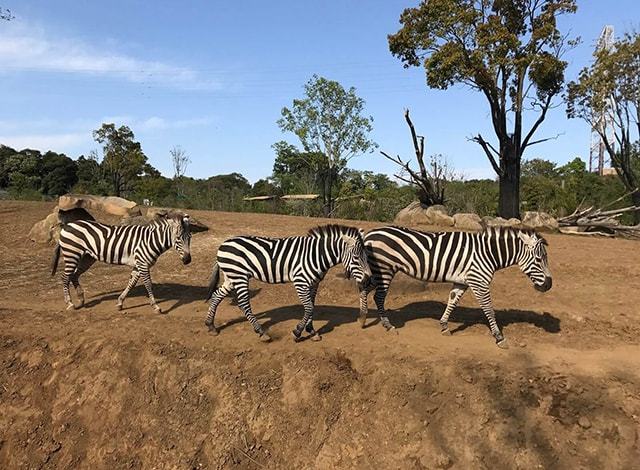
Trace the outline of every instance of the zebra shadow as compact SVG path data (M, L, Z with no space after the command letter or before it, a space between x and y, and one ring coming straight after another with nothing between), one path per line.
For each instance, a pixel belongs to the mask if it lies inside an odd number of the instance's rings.
M182 306L197 302L204 302L207 296L208 290L208 286L201 286L170 283L153 283L153 289L154 297L162 309L165 315ZM125 300L125 309L130 309L142 307L149 305L148 297L146 289L143 284L138 284L130 291ZM106 292L97 295L85 304L86 308L94 307L104 302L116 301L122 290L115 290ZM250 290L251 297L258 295L262 289L259 288ZM231 297L232 304L236 304L235 297Z
M515 309L495 310L497 323L501 328L513 324L530 324L549 333L557 333L561 331L560 319L548 312L539 313L532 311ZM423 301L408 304L395 310L391 310L387 312L389 319L396 328L403 328L407 322L418 319L429 318L439 321L447 305L436 301ZM454 334L477 324L488 325L485 315L480 308L458 306L451 315L449 319L450 331ZM369 316L376 315L376 321L366 324L365 329L379 322L375 309L370 309Z
M325 334L330 332L340 325L355 322L357 319L359 310L355 308L351 307L316 305L313 316L316 328L319 334ZM288 305L290 306L279 307L262 312L253 312L255 316L260 322L264 329L268 329L273 326L282 322L293 320L299 322L304 317L304 310L301 304ZM246 323L245 316L239 316L216 326L220 331L239 323ZM318 327L319 322L325 322L319 329ZM270 332L270 335L275 338L277 337ZM308 339L307 337L303 337L302 340Z
M547 312L541 314L531 311L510 309L496 311L496 317L500 327L512 324L529 324L550 333L560 333L560 319ZM432 319L438 321L447 305L433 301L411 303L395 310L387 311L390 321L396 328L401 329L409 322L420 319ZM339 326L344 324L357 322L359 309L349 307L317 305L314 310L314 321L325 322L317 331L321 334L329 333ZM291 305L253 313L265 329L282 322L291 320L300 321L303 317L304 313L302 305ZM480 308L457 307L450 319L451 333L459 332L477 324L488 325L486 318ZM380 323L375 309L370 309L365 329ZM221 330L236 324L246 322L244 316L239 316L217 326Z

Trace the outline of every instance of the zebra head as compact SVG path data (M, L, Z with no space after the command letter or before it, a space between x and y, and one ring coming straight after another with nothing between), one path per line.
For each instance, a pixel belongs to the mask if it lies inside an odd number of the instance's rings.
M534 232L526 233L528 232L518 231L518 237L522 242L518 263L522 272L528 276L534 285L534 289L545 292L552 288L552 275L548 265L548 260L546 248L547 242L543 237Z
M349 280L352 276L356 282L361 285L366 285L371 277L371 270L368 261L367 253L365 249L363 240L364 234L363 230L349 227L350 230L341 234L342 249L340 258L345 271L345 275Z
M171 226L173 245L180 258L185 266L191 262L190 245L191 238L190 219L188 214L175 214L168 219Z

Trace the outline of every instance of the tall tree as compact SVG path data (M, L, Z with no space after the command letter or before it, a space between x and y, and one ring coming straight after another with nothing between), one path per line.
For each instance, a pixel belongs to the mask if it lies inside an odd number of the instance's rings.
M352 157L371 151L377 145L367 137L372 129L373 117L363 115L365 101L356 95L355 88L345 90L340 83L315 75L304 85L305 95L302 99L294 99L292 108L283 107L278 124L282 131L293 132L299 139L305 151L319 153L324 156L324 163L322 168L324 188L322 192L324 205L324 216L331 216L335 201L333 190L338 177Z
M184 197L184 193L182 179L191 160L184 149L179 146L174 146L170 151L170 155L174 171L174 182L176 187L178 199Z
M497 145L493 145L478 133L472 140L480 145L499 178L499 214L504 218L519 217L520 166L522 155L528 147L548 139L533 140L534 136L552 106L553 99L562 89L566 64L561 58L565 48L574 44L560 33L555 22L560 14L576 12L576 0L424 0L417 7L404 10L400 18L402 29L388 37L391 53L403 61L405 67L424 65L428 87L444 90L455 84L462 84L482 93L489 104L493 129L497 138ZM526 130L524 124L525 105L529 106L528 112L536 118Z
M134 134L130 128L123 125L118 128L112 123L103 123L101 128L93 131L94 141L103 144L103 159L101 166L111 183L113 194L117 196L122 196L132 192L135 183L147 168L152 168L147 163L147 157L142 151L140 143L136 141Z
M596 53L595 62L590 66L582 69L577 80L569 83L566 96L568 117L584 119L599 134L612 164L626 189L630 193L634 205L640 206L640 33L626 35L615 43L612 51L602 50ZM613 133L602 125L603 118L609 116ZM640 213L635 212L636 223L640 223Z

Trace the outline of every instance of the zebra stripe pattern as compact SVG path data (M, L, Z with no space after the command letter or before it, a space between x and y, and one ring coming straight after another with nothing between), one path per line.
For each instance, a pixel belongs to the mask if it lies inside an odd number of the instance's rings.
M367 261L363 240L364 232L352 227L337 225L328 225L313 229L305 236L282 238L271 238L251 236L239 236L227 240L218 248L217 258L210 284L208 298L210 304L205 324L213 334L218 334L214 321L217 308L222 300L235 290L238 305L262 341L270 341L269 337L252 313L249 296L249 279L254 278L267 283L283 283L292 282L304 307L304 316L293 331L294 339L299 342L304 329L315 340L321 339L313 327L312 316L318 286L330 268L340 263L344 266L347 277L352 277L359 283L367 283L371 273ZM224 274L225 281L217 288L220 269Z
M52 263L52 276L56 271L59 258L61 252L66 266L62 275L64 299L68 309L75 308L70 296L69 283L73 284L80 302L79 308L84 305L84 292L79 282L79 277L97 261L113 264L129 265L133 267L130 279L125 289L117 299L117 308L122 310L125 297L142 276L152 308L161 313L153 295L150 269L155 263L160 255L173 246L185 265L191 262L190 247L191 234L188 215L176 214L162 215L148 225L114 226L106 225L95 221L81 220L68 223L62 226L59 240Z
M390 284L396 273L400 271L414 278L426 281L453 283L446 308L440 320L443 334L449 334L448 319L465 291L470 288L488 320L491 331L499 346L506 347L506 342L497 324L491 300L489 287L495 271L517 264L530 279L537 290L546 291L552 287L552 277L548 264L545 239L533 231L505 228L489 228L481 232L448 232L428 233L405 228L391 226L372 230L365 237L365 244L372 272L371 283L360 288L360 321L363 327L366 320L368 293L375 289L374 298L382 325L388 330L393 329L385 311L384 304Z

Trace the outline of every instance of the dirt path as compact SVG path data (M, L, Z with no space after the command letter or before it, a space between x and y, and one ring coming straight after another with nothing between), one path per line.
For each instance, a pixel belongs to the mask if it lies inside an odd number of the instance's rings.
M618 240L586 240L560 236L549 236L554 288L544 295L537 292L517 269L500 273L492 288L498 318L511 347L504 351L495 346L473 297L467 295L452 318L453 336L441 337L438 322L449 285L426 285L401 277L392 287L388 302L398 334L387 334L371 313L366 330L358 328L356 289L333 270L321 286L316 315L324 341L293 343L289 333L302 314L292 287L253 284L253 305L275 340L268 345L259 342L235 305L225 301L216 320L224 327L218 337L208 335L203 325L206 306L202 301L217 245L230 234L250 233L277 235L303 232L321 220L267 215L196 212L213 230L193 237L193 264L183 268L174 252L164 255L153 272L156 293L167 315L156 315L148 306L142 286L133 290L124 314L115 311L115 298L127 282L127 268L96 265L82 278L88 301L87 309L65 312L59 279L48 276L51 248L26 241L29 227L48 213L50 204L0 201L0 468L601 468L631 468L640 461L640 294L637 288L640 275L640 244Z

